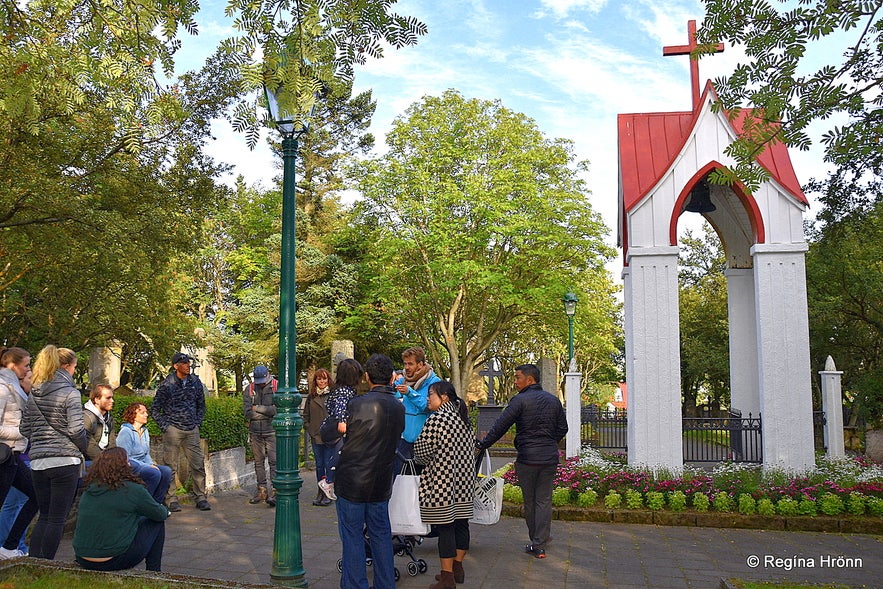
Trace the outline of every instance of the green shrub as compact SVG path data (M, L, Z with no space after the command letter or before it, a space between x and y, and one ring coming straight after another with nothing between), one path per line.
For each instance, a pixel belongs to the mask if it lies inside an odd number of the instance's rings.
M665 502L664 493L656 491L651 491L646 494L646 499L647 507L652 510L661 510L665 506Z
M757 511L760 515L768 517L774 516L776 513L776 509L772 501L768 498L764 497L757 501Z
M634 489L628 489L625 493L625 504L626 508L631 509L640 509L644 506L643 502L643 498L642 494L638 491Z
M785 516L793 516L799 514L799 503L790 497L786 496L781 498L780 498L776 505L776 510L778 514Z
M676 491L669 494L668 501L669 508L673 511L677 512L686 511L686 496L684 492L680 491Z
M247 423L244 418L241 398L235 397L208 397L206 401L206 414L200 429L200 436L207 440L210 452L242 446L247 447L248 434ZM122 395L114 395L115 404L112 412L114 419L114 426L117 430L122 423L122 414L127 406L134 402L143 403L151 411L154 398ZM162 434L158 425L154 420L149 419L147 426L152 438L160 439Z
M830 516L836 516L843 512L844 506L842 499L838 496L832 493L826 493L818 500L818 509L824 514Z
M552 504L557 507L563 506L569 504L571 499L571 493L569 489L565 488L558 487L553 490L552 495Z
M799 500L798 505L798 514L800 515L817 516L817 507L815 501L804 497Z
M721 491L714 495L713 504L715 511L722 512L728 512L733 510L734 504L733 500L728 493Z
M746 493L743 493L738 496L738 512L744 515L752 515L756 513L756 501L752 496Z
M615 491L610 491L604 498L605 507L609 509L615 509L621 507L622 503L622 496Z
M508 484L504 484L503 495L504 500L516 504L523 504L523 493L521 487L507 483Z
M577 503L579 507L585 508L593 506L597 503L598 498L598 494L591 488L587 488L584 492L580 493L577 499Z
M694 509L701 512L705 512L709 510L710 502L708 496L704 493L698 492L700 493L694 493L692 497L692 505Z
M875 516L879 517L883 517L883 498L873 497L868 497L866 503L868 513Z
M849 514L858 516L864 514L866 510L866 498L861 492L851 492L847 499L846 506L846 510Z

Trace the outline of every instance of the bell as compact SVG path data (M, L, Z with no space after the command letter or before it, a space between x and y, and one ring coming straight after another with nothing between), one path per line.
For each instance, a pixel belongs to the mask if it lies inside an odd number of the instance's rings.
M691 191L689 200L685 207L685 211L699 213L709 213L716 210L716 206L710 201L710 189L705 179L701 179L694 187Z

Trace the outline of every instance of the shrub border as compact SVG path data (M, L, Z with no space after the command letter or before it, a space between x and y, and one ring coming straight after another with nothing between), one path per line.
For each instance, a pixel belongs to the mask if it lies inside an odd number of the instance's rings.
M553 519L565 521L583 521L607 523L646 524L654 525L777 530L883 535L883 518L858 517L802 516L774 516L744 515L736 513L704 512L687 511L681 512L624 509L612 510L601 507L585 508L567 506L553 508ZM504 502L502 510L503 515L511 517L523 517L523 506Z

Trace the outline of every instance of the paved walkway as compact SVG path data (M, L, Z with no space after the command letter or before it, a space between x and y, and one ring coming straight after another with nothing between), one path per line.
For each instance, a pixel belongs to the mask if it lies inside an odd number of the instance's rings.
M553 542L548 546L546 560L537 560L521 552L527 540L524 520L504 517L494 526L471 526L472 548L465 561L466 583L460 586L489 589L556 588L718 588L720 578L738 577L752 579L804 581L818 583L835 581L857 587L883 587L883 540L881 536L680 527L553 521ZM274 510L264 505L249 505L250 489L224 492L211 497L212 511L202 513L189 504L168 520L163 568L166 573L261 584L269 583L272 565ZM337 565L340 552L334 507L314 507L315 480L313 471L303 471L304 485L301 496L301 522L304 569L310 588L332 588L340 586ZM409 577L406 556L394 558L401 575L398 588L428 588L439 569L435 540L429 539L414 549L415 555L428 563L428 573ZM70 537L66 536L58 553L58 560L73 560ZM756 556L760 565L752 568L746 562ZM768 559L791 559L778 562L764 562Z

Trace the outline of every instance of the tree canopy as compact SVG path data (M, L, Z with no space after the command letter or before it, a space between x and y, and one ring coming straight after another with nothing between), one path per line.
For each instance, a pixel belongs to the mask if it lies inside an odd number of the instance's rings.
M748 61L737 66L732 75L714 82L724 107L733 110L753 106L755 114L746 125L747 135L731 145L730 152L740 160L735 174L753 188L763 177L761 170L753 164L755 155L770 142L781 141L797 149L807 150L811 143L807 128L814 122L831 121L822 138L826 159L859 184L880 176L883 165L883 151L879 148L883 133L883 76L883 2L858 0L829 1L820 0L786 3L767 0L705 0L707 16L697 36L705 43L725 41L744 47Z
M469 100L451 89L438 97L427 96L396 119L386 139L388 151L384 156L358 164L352 173L365 199L361 206L362 229L371 242L366 280L371 281L374 308L401 331L403 341L422 343L434 355L433 360L449 369L452 382L463 391L474 368L485 361L488 350L509 331L517 332L524 341L544 342L543 332L551 317L561 319L561 297L570 289L578 291L588 317L592 308L600 316L616 305L604 263L613 253L602 241L607 230L588 201L588 192L579 175L586 165L575 161L570 141L546 139L530 118L505 108L499 101Z

